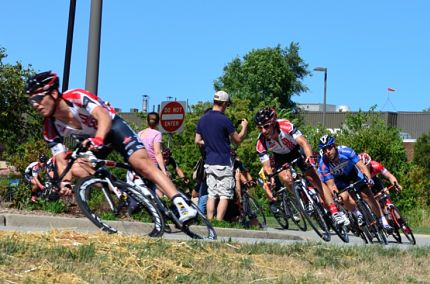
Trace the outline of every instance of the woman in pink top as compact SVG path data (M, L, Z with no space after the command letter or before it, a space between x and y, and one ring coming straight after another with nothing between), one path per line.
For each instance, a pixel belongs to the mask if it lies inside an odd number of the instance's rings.
M167 175L167 174L162 155L161 145L162 141L162 133L156 129L159 123L159 114L155 112L149 112L147 118L147 122L149 127L139 132L138 135L139 139L143 142L149 158L153 161L155 165L159 167L162 172Z

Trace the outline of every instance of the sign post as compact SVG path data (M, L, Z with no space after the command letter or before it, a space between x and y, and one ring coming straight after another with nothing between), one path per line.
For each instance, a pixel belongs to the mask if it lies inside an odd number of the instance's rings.
M181 132L183 128L185 117L186 102L182 101L165 101L161 103L160 117L160 121L161 131L164 133L170 133Z

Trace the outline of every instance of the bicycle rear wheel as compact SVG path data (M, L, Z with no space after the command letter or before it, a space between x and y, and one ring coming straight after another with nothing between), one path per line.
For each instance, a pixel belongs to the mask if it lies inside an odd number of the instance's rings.
M186 201L188 205L197 211L196 217L182 224L182 231L189 236L194 239L200 239L215 240L217 239L217 235L215 230L210 222L206 217L192 201L187 198Z
M296 200L292 200L285 192L282 194L282 198L284 205L285 203L284 210L289 210L287 211L289 212L285 211L286 216L289 213L292 220L295 225L302 231L307 231L307 226L304 214L303 213L299 208L299 207L295 201Z
M258 226L260 228L266 228L267 224L265 215L262 209L258 204L252 197L247 194L242 195L243 201L243 209L242 224L246 227Z
M305 191L307 190L302 184L302 182L293 184L293 190L296 198L299 204L299 207L302 212L311 226L317 234L319 236L325 241L331 241L331 236L327 223L325 221L322 207L320 203L312 199L308 199Z
M118 198L110 189L106 180L94 176L90 176L79 180L75 187L75 195L78 206L86 217L94 224L103 231L110 233L116 233L120 230L125 232L136 233L141 233L152 237L161 236L164 231L164 221L158 209L152 201L143 196L133 196L140 205L139 221L140 220L146 223L136 222L131 226L129 226L131 222L127 215L127 202ZM112 183L122 191L130 195L132 191L129 189L130 185L124 182L116 181Z
M395 231L399 232L399 230L401 230L411 244L413 245L417 244L411 228L407 225L406 221L402 217L399 210L396 206L392 206L390 209L390 216L393 222L394 227ZM401 241L400 232L398 235L400 241L398 240L399 244ZM403 222L400 221L400 219L403 219ZM394 238L394 233L393 236Z

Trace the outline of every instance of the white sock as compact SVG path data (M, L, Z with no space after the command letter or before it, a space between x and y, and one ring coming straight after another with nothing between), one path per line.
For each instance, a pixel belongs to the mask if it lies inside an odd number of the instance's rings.
M355 207L352 211L352 212L356 217L360 217L358 216L362 217L362 213L359 211L357 207Z
M382 216L381 215L380 220L384 226L387 225L388 225L388 223L385 217L386 216Z

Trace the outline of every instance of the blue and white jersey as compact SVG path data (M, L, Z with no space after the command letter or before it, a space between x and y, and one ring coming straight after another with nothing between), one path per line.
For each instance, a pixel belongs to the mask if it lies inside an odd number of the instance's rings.
M353 149L345 146L337 146L337 152L339 156L339 161L333 162L329 161L327 157L322 157L319 162L318 173L320 178L322 182L326 182L328 180L333 179L338 189L342 189L354 182L364 178L364 174L359 170L356 164L359 160L358 156Z

